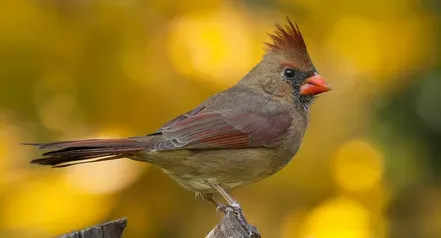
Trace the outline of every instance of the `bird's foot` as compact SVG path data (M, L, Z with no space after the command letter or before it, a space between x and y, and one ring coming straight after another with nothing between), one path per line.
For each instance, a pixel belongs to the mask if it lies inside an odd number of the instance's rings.
M217 210L223 212L225 214L229 213L227 212L231 212L235 213L233 208L230 206L222 203L218 203L217 206Z
M256 227L248 223L243 213L242 209L238 203L234 203L231 205L227 205L216 201L217 209L225 214L228 214L229 212L233 213L236 217L239 223L245 230L249 236L251 238L259 238L261 237Z
M230 206L228 206L234 213L240 224L245 230L249 236L249 237L254 238L259 238L261 237L256 227L248 223L244 215L241 207L240 204L236 203L234 203Z
M222 203L216 200L213 193L206 193L204 194L198 194L198 196L199 196L203 199L210 202L211 203L216 206L217 210L222 212L225 214L227 214L229 212L234 212L233 209L229 206Z
M203 199L208 201L215 205L217 208L217 210L223 212L224 214L233 213L236 217L239 223L245 230L249 236L251 238L259 238L261 237L256 227L248 223L243 213L241 206L236 202L235 201L230 204L232 205L227 205L220 202L215 199L214 194L210 193L206 193L208 194L200 194L200 195Z

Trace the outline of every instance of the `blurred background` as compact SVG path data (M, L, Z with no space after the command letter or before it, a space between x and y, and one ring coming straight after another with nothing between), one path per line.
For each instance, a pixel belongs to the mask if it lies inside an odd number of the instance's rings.
M153 131L170 119L193 108L209 96L234 84L259 61L264 51L263 42L270 40L265 32L273 32L274 23L286 24L286 16L298 23L307 43L311 57L320 73L333 87L333 91L321 96L313 106L310 126L300 152L285 169L264 181L234 190L232 194L242 205L249 221L258 227L263 237L300 238L424 238L441 237L441 53L441 3L436 0L338 0L334 1L302 0L167 1L161 0L17 0L3 1L0 10L0 237L48 237L126 216L129 222L123 237L204 237L222 216L208 203L196 198L194 194L181 188L157 168L148 164L125 160L54 169L30 165L28 161L38 156L36 150L18 144L22 142L44 142L95 137L121 137L146 134Z

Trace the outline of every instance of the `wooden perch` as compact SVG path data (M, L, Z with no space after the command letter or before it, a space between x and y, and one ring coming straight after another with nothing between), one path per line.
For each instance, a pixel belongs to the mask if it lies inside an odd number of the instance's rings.
M122 234L127 224L126 218L120 219L97 225L92 227L77 231L70 232L59 236L56 238L122 238ZM205 238L251 238L240 224L233 212L228 212L223 218L210 232Z
M210 232L205 238L249 238L249 236L245 230L240 224L233 212L228 212L218 224Z
M77 231L70 232L57 237L58 238L121 238L122 236L123 231L125 228L127 224L127 222L126 218L121 218L123 219L120 219L101 224L92 227Z

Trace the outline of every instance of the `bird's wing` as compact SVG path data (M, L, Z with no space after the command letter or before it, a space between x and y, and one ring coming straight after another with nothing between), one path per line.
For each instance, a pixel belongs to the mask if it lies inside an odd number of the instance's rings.
M197 108L176 118L154 133L154 135L161 135L152 148L159 151L163 150L186 149L207 149L230 148L265 147L273 147L279 145L288 131L291 124L289 115L282 113L273 113L268 116L263 113L234 111L232 110L224 111L204 112L202 108Z

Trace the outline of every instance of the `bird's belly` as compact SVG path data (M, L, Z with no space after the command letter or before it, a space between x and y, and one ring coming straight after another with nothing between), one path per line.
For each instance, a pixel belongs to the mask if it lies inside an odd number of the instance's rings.
M220 184L226 188L234 188L249 183L245 181L238 181L234 182L229 180L225 180L224 178L214 175L206 176L194 176L188 175L176 174L167 170L163 169L165 173L175 180L183 187L189 190L203 193L214 192L214 190L211 186L211 184Z
M255 148L251 149L191 150L152 152L146 157L147 161L157 165L185 188L198 192L212 192L211 184L220 184L226 188L232 188L257 181L265 178L273 174L281 169L289 162L293 155L289 153L281 153L269 148Z

